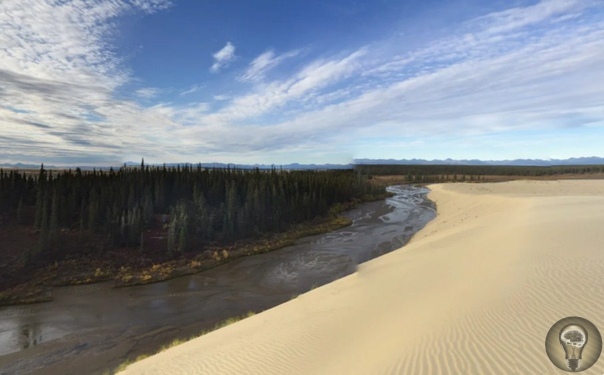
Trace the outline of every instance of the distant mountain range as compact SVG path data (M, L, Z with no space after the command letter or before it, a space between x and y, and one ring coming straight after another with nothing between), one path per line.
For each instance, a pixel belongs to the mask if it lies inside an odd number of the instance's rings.
M548 166L571 165L600 165L604 164L604 158L592 156L593 157L583 157L564 159L525 159L503 160L490 160L466 159L436 159L432 160L418 159L355 159L355 164L371 164L394 165L495 165L518 166Z
M568 165L604 165L604 158L592 156L593 157L583 157L564 159L530 159L496 160L460 159L436 159L432 160L420 159L355 159L354 163L346 164L304 164L294 163L281 165L275 164L271 165L265 164L200 163L203 168L226 168L251 169L255 168L264 169L268 169L272 168L293 170L314 169L312 170L329 169L342 169L351 168L355 165L380 164L385 165L491 165L524 166L545 166ZM85 166L59 166L45 165L45 169L63 169L70 168L74 169L79 167L83 170L91 170L95 168L98 170L106 170L111 167ZM0 168L35 169L41 168L39 164L25 164L21 163L11 164L0 164ZM181 165L190 165L197 166L197 163L171 163L165 165L170 167ZM141 162L126 162L126 166L138 166ZM114 166L114 168L118 168L122 166Z
M223 163L166 163L166 167L187 166L195 166L200 165L205 168L223 168L252 169L258 168L261 169L269 169L274 168L279 169L300 170L343 169L352 168L354 164L304 164L294 163L281 165L275 164L245 164ZM63 166L49 165L45 164L44 168L49 170L54 169L72 169L79 168L83 170L90 170L94 169L101 170L109 170L111 167L100 166L87 166L77 165ZM40 164L29 164L19 163L13 164L6 163L0 164L0 168L15 169L40 169ZM118 169L124 165L129 167L140 166L141 162L127 162L122 165L117 166L113 166L114 169ZM148 165L161 166L164 164L158 164L146 163Z

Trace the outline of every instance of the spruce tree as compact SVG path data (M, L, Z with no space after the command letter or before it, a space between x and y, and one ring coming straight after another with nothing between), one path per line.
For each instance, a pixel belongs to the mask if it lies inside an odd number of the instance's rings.
M50 218L49 229L49 243L53 245L53 246L57 244L58 240L58 235L59 227L58 222L59 212L58 195L56 189L53 194Z
M49 246L49 230L48 217L47 206L45 203L43 206L40 227L38 246L38 252L41 253L45 252Z
M24 198L20 197L17 209L17 214L16 216L17 224L23 224L23 199Z

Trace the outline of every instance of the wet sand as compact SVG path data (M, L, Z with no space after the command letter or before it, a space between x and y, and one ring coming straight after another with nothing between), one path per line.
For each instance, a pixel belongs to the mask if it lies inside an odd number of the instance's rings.
M130 358L156 351L163 345L177 338L185 338L210 328L230 317L243 315L250 311L259 312L289 300L301 293L355 272L358 264L398 248L435 216L433 207L425 200L426 188L392 187L395 196L384 201L364 204L344 214L354 222L351 226L333 232L301 239L295 245L272 252L239 259L205 272L160 283L128 288L112 289L110 284L98 284L54 289L54 302L43 304L0 308L0 374L99 374Z
M284 304L131 365L123 374L472 374L546 374L563 373L550 362L545 351L545 338L551 326L563 317L578 316L588 319L602 331L604 323L604 181L517 181L506 183L433 185L430 197L438 206L438 215L407 246L361 265L355 273L312 291ZM604 374L604 359L601 359L583 374Z

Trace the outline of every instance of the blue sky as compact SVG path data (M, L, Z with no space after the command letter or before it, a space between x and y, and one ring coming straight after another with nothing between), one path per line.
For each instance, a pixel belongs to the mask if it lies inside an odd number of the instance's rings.
M286 1L90 0L2 0L0 10L0 163L24 163L118 165L125 161L170 162L293 163L347 163L355 158L500 159L604 156L604 2L600 0L487 1L477 0Z

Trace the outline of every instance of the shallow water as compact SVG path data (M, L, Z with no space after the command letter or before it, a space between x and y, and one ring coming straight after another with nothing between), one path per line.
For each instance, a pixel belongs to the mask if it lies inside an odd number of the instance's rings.
M383 201L367 203L343 214L354 222L351 226L332 232L300 239L292 246L268 253L238 259L202 273L150 285L113 289L110 283L54 288L54 301L48 303L0 308L0 373L99 373L116 365L129 356L155 350L163 343L177 337L189 336L232 316L241 315L249 311L261 311L286 301L296 295L354 272L358 264L401 247L435 215L434 206L425 198L429 189L407 186L394 186L387 189L397 195Z

